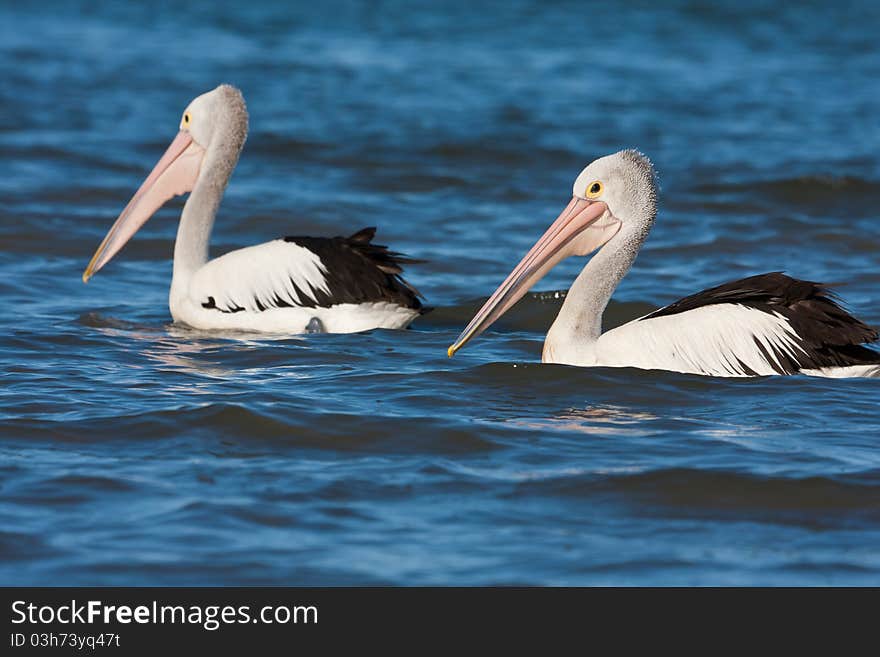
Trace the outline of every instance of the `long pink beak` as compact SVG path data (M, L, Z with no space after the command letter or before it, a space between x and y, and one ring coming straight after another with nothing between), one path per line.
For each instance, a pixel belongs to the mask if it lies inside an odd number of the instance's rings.
M181 130L117 219L96 251L83 275L83 282L88 282L92 275L103 267L168 199L191 191L197 179L205 150L194 142L189 132Z
M600 247L617 233L620 223L611 216L605 203L573 197L566 208L477 313L447 352L450 358L469 341L484 331L508 310L559 262L570 255L585 255ZM610 220L596 223L604 216Z

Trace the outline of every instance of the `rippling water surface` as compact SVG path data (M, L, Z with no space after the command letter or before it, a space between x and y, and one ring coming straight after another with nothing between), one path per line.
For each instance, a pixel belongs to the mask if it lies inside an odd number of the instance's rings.
M510 0L499 4L461 3L186 3L172 12L122 3L5 3L0 11L0 544L0 582L14 584L880 584L880 381L787 378L721 380L663 373L540 365L541 340L581 262L568 261L493 329L449 361L444 348L569 198L571 181L589 160L622 147L638 146L652 157L661 174L661 211L653 233L609 310L606 323L617 324L696 290L731 278L780 269L808 279L838 282L851 310L880 325L880 160L878 6L764 8L763 3L670 3L666 9ZM223 81L240 86L250 106L251 134L220 211L213 242L214 254L288 234L336 235L377 224L380 242L427 261L407 274L435 309L406 331L282 338L214 335L172 325L167 308L172 242L182 201L172 201L88 287L79 276L104 233L170 140L186 102Z

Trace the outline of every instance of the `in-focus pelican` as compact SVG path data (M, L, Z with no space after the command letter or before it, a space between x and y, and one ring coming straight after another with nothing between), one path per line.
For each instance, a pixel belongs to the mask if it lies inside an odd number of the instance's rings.
M572 201L479 311L448 351L450 357L507 311L556 264L570 256L585 256L597 250L575 281L547 335L542 361L582 366L631 367L726 377L801 373L836 377L880 375L880 353L862 345L878 340L878 332L845 311L823 285L791 278L778 272L749 277L699 292L603 334L601 330L602 315L612 294L633 263L655 220L657 191L655 171L649 159L635 150L625 150L596 160L582 171L574 183Z
M319 332L346 333L378 328L404 328L423 311L418 292L401 277L403 264L414 262L371 242L376 229L366 228L349 237L288 237L233 251L208 261L208 244L219 205L246 138L249 118L241 92L232 86L223 85L194 99L183 113L176 137L109 231L83 274L84 282L103 267L163 204L173 196L191 192L182 212L175 244L169 306L173 320L200 329L233 329L287 333Z

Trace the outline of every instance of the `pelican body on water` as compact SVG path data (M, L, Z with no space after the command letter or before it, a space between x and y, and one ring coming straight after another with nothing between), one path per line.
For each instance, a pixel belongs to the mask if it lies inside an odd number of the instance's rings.
M222 196L242 150L248 130L248 114L241 92L232 86L222 85L194 99L182 114L178 134L106 235L82 276L85 283L102 268L169 198L190 192L180 219L174 250L169 306L173 320L200 329L234 329L280 333L328 332L346 333L378 328L403 329L423 311L418 292L402 278L402 265L413 261L372 242L376 228L366 228L348 237L327 238L290 236L230 252L215 259L208 258L210 236Z
M696 293L605 333L601 332L602 315L616 287L629 270L656 219L656 172L647 157L635 150L626 150L595 160L577 176L570 203L474 317L447 352L451 356L500 317L562 259L595 253L576 279L545 339L542 361L583 366L631 367L727 377L802 373L825 376L880 376L880 353L864 345L878 340L878 332L844 310L825 286L775 272L741 279ZM345 333L378 328L403 329L424 311L417 291L402 278L402 266L413 261L372 242L376 229L368 227L348 237L285 237L208 259L209 240L220 202L247 136L248 115L242 94L232 86L222 85L194 99L183 112L177 136L112 226L82 276L85 282L112 259L139 228L172 196L188 193L175 242L169 306L173 320L200 329L234 329L280 333L328 332Z
M880 353L863 345L878 340L878 332L844 310L825 286L775 272L741 279L701 291L602 334L601 317L616 287L630 269L655 220L657 192L655 169L647 157L635 150L626 150L598 159L586 167L575 180L571 202L473 318L448 351L450 357L499 318L560 261L571 256L585 256L596 251L576 279L545 339L542 361L582 366L630 367L725 377L736 377L799 373L837 377L880 376Z

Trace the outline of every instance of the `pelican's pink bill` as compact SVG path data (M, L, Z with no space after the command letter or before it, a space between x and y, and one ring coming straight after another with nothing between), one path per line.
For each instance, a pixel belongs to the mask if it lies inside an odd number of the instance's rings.
M621 223L611 215L606 204L600 201L591 201L575 196L549 228L477 313L458 338L448 349L447 353L450 358L471 339L483 332L509 309L551 269L563 259L571 255L587 255L604 244L616 234Z
M205 150L195 142L188 131L181 130L117 219L96 251L83 275L83 282L88 282L92 275L103 267L168 199L191 191L197 179Z

